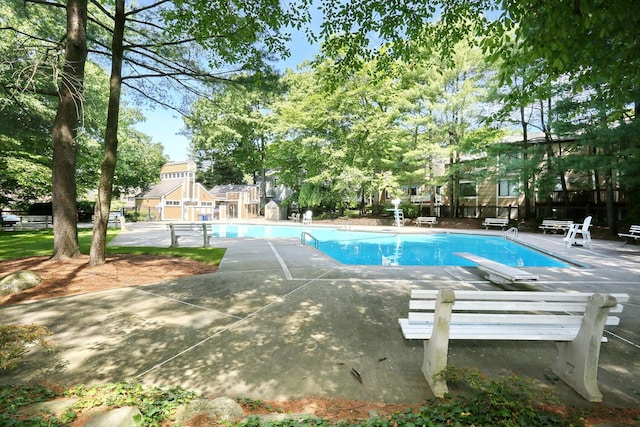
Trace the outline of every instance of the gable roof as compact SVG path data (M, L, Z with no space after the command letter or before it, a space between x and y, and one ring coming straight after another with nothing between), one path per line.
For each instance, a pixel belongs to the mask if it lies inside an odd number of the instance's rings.
M174 179L166 179L139 194L136 198L159 198L169 193L179 187L183 184L184 180L183 178L178 178Z
M176 172L188 172L186 171L192 172L196 170L196 163L190 160L186 160L188 161L183 161L171 162L164 164L161 169L160 174L164 174Z
M212 194L223 194L235 192L242 192L247 191L252 188L257 187L254 185L229 184L225 185L221 185L215 186L208 191Z

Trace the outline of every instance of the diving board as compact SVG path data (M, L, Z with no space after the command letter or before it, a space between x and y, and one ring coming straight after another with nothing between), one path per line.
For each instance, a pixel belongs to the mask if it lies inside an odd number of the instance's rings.
M487 273L487 279L496 284L511 284L516 283L529 282L538 280L538 276L531 273L484 258L477 255L465 252L455 252L454 255L464 258L477 264L479 269Z

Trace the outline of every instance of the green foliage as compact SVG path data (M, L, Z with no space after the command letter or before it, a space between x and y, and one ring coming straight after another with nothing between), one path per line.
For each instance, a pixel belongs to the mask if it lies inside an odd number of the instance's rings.
M446 378L450 385L458 387L464 390L461 396L429 401L430 405L421 409L413 421L418 425L437 425L450 419L455 419L458 425L529 426L568 425L572 424L558 414L548 412L541 408L535 406L534 402L549 403L553 398L542 392L535 390L532 383L515 376L501 377L497 379L486 378L476 370L457 369L449 367L442 375Z
M13 369L17 366L17 361L26 353L28 344L36 344L46 351L53 351L53 345L44 338L52 333L44 326L34 324L26 325L4 325L0 324L0 370Z
M199 178L210 188L215 185L226 184L239 184L244 181L243 174L254 175L261 173L265 168L267 144L271 139L268 116L273 100L282 91L277 74L261 75L262 79L258 80L245 74L238 74L232 79L233 83L219 84L211 87L211 96L201 98L195 102L185 123L192 139L190 151L200 170Z
M267 404L263 401L259 399L255 399L240 397L236 399L239 404L244 407L248 408L252 410L263 409L269 412L280 412Z
M5 426L27 427L34 426L47 426L51 427L69 425L77 416L78 412L92 408L102 406L114 407L133 406L137 407L142 415L136 419L136 424L140 426L159 426L172 417L177 407L194 399L196 394L178 387L167 389L142 385L134 382L122 382L88 386L82 385L58 394L47 387L38 385L34 386L25 385L7 386L0 387L0 425ZM20 413L21 408L31 404L51 400L62 396L79 398L78 402L58 418L46 413L28 416Z
M196 161L199 165L196 175L196 181L202 184L205 188L210 189L217 185L234 184L246 184L242 170L231 160L220 156L212 156L216 159L212 161L207 161L201 151L197 156Z
M152 142L150 137L134 129L134 125L139 121L136 111L125 107L121 107L118 136L118 157L113 185L115 196L123 195L149 187L158 181L161 168L168 161L163 152L163 146L158 142Z
M196 394L178 387L166 390L162 388L143 385L136 382L120 382L88 386L82 385L67 391L65 395L81 398L75 406L78 409L87 409L100 406L114 407L131 406L137 407L142 414L136 421L139 426L158 426L165 420L171 417L179 405L186 403L196 398Z
M485 378L475 370L459 370L449 367L445 374L450 383L463 391L459 396L440 399L431 399L422 407L415 411L398 412L388 417L375 417L351 422L345 421L333 422L314 417L276 421L262 421L257 417L251 416L240 422L225 425L243 427L292 427L315 426L389 427L400 426L406 427L451 425L456 426L582 426L584 422L577 412L569 411L568 415L543 409L553 407L545 404L552 402L551 397L534 390L530 383L514 376L504 377L494 380ZM137 406L143 415L136 421L140 426L158 426L169 421L178 405L188 402L197 397L195 393L178 388L167 389L147 386L134 382L120 382L89 386L80 385L61 394L81 399L76 405L59 419L41 414L28 418L18 418L19 409L32 403L54 399L61 396L48 388L40 386L10 386L0 387L0 424L8 426L58 426L65 425L76 417L77 413L98 406L118 407L123 406ZM247 398L237 398L238 403L250 409L263 409L268 412L274 412L273 408L259 400Z
M63 425L63 421L45 414L39 414L28 418L23 416L19 416L19 412L24 406L54 399L60 396L48 387L40 385L7 385L5 386L0 386L0 425L10 427L34 427L49 426L54 427Z
M298 73L289 72L284 78L289 93L273 106L273 140L268 149L268 165L277 170L281 182L298 192L298 202L302 206L348 207L370 198L378 210L378 194L385 191L395 197L402 194L402 187L440 186L446 179L444 169L438 162L460 152L479 154L489 141L496 139L496 132L483 126L479 117L486 91L482 87L490 81L491 74L478 49L462 42L456 45L456 53L448 63L424 48L417 49L410 62L398 62L390 75L377 75L375 61L364 64L346 79L332 85L326 85L332 71L333 62L328 60ZM450 168L449 174L457 170Z

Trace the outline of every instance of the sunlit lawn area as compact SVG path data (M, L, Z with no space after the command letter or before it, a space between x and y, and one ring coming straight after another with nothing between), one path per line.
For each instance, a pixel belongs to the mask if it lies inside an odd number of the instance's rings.
M51 256L53 252L53 232L49 230L42 230L38 231L22 231L0 232L0 260L4 260L35 256ZM183 257L214 265L219 264L225 252L224 248L207 248L189 247L171 248L149 247L107 246L106 250L107 254L165 255L170 256ZM80 249L83 254L89 254L92 234L92 229L81 229L78 234ZM121 230L109 229L107 233L107 242L111 241Z

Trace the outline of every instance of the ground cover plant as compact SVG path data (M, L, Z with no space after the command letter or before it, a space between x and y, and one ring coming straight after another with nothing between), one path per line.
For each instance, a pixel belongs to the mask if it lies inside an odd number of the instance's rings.
M204 418L195 419L185 425L211 426L218 425L245 427L349 426L358 427L439 426L576 426L591 425L603 419L597 411L581 410L567 410L555 404L553 395L536 392L529 382L514 376L507 376L496 379L486 378L474 370L459 370L450 368L445 375L464 392L441 399L431 399L419 405L378 405L375 412L368 409L375 405L359 402L364 410L353 416L347 416L328 405L324 413L296 416L278 421L267 421L260 418L258 414L291 414L299 412L298 408L286 402L270 402L240 397L236 399L248 416L241 421L220 423ZM138 408L141 415L135 419L138 426L171 426L177 406L199 397L194 392L178 388L167 388L143 385L136 382L123 382L87 386L82 385L67 389L46 385L5 386L0 388L0 424L4 426L64 426L81 424L84 415L90 408L133 406ZM36 413L23 411L29 404L73 396L78 401L62 414ZM610 412L609 417L620 423L631 423L639 421L638 412L628 413L620 412Z

